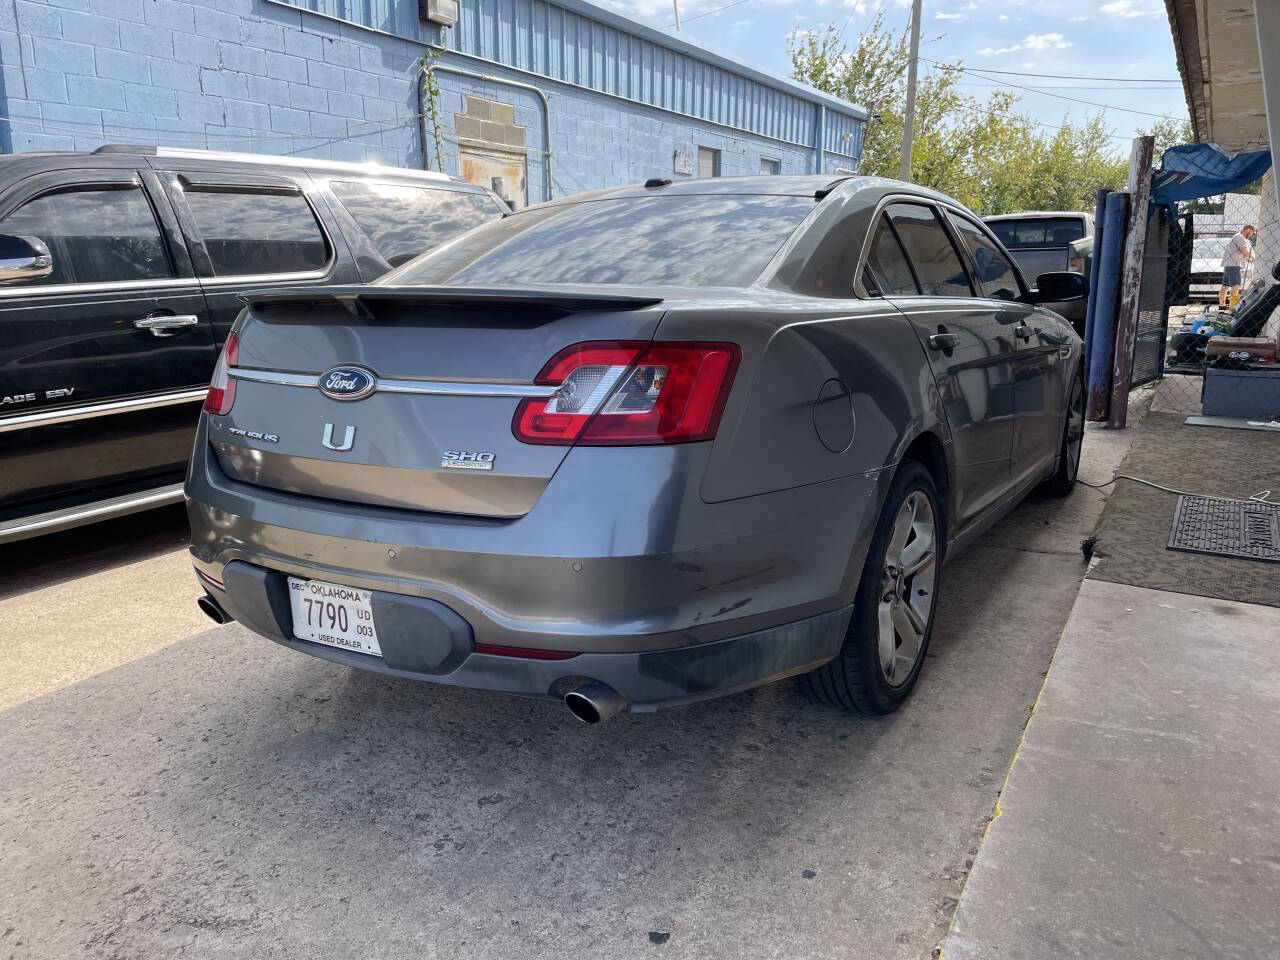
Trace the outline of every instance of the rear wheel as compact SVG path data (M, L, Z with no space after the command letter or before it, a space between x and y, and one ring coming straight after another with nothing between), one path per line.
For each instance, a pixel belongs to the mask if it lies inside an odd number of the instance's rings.
M854 713L881 714L895 710L912 690L919 676L932 632L940 567L945 537L936 487L927 468L909 459L899 466L877 525L859 583L853 616L839 655L804 678L813 696L823 702Z
M1059 455L1057 471L1043 484L1043 490L1048 496L1061 498L1068 496L1074 489L1081 459L1085 419L1084 386L1084 372L1082 367L1074 379L1070 394Z

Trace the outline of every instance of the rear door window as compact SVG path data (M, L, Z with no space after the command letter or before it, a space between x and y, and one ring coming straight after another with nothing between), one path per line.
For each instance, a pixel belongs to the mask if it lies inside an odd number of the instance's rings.
M140 185L123 183L119 188L72 189L33 198L0 222L0 234L37 237L47 245L54 261L51 275L12 282L5 287L163 279L173 275L164 241L151 206Z
M993 221L988 224L999 240L1009 249L1028 246L1049 245L1065 245L1084 236L1084 224L1080 218L1066 217L1036 217L1023 220L1014 219Z
M306 198L300 193L279 193L194 186L186 189L184 196L211 262L216 277L315 272L323 269L329 261L329 246Z
M879 220L863 271L863 287L874 296L918 295L920 291L905 252L887 218L883 214Z
M963 243L967 248L976 272L976 277L982 296L987 298L1012 301L1018 299L1022 293L1013 264L977 226L961 216L952 214L951 218Z
M500 216L501 212L487 196L447 189L372 182L331 181L330 186L334 194L356 223L369 237L390 266L398 266L473 227Z
M955 246L931 207L910 203L893 203L887 208L886 212L904 246L924 296L971 297L973 293L968 277Z

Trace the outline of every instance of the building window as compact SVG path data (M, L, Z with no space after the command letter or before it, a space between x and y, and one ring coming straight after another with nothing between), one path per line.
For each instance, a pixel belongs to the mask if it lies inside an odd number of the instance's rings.
M760 161L760 174L766 176L779 175L781 172L781 163L779 159L773 158L762 157Z
M713 178L721 175L721 151L706 147L698 146L698 178Z

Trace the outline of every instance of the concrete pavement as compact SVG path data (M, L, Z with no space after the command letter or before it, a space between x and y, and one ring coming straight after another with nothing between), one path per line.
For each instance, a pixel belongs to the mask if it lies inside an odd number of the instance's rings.
M72 535L0 604L0 618L20 614L40 643L0 635L0 654L10 668L0 678L0 758L0 957L39 960L82 954L113 958L480 957L688 957L921 958L942 936L1084 570L1078 544L1093 528L1103 495L1083 487L1067 501L1030 500L945 570L936 631L922 683L904 709L891 717L863 720L816 706L789 682L690 708L584 728L561 707L363 674L298 655L231 627L207 629L186 623L194 591L184 552L157 542L139 555L117 558L96 532ZM127 623L99 617L101 651L75 641L79 620L40 612L95 608L120 588L130 588L136 605ZM1110 477L1123 451L1123 436L1090 433L1084 474L1095 482ZM80 650L55 678L42 673L45 648L63 642ZM78 535L106 556L86 566L75 560Z
M1280 947L1280 685L1280 609L1091 580L1084 583L1000 802L1000 812L981 848L944 949L944 958L1102 957L1216 960L1273 956Z

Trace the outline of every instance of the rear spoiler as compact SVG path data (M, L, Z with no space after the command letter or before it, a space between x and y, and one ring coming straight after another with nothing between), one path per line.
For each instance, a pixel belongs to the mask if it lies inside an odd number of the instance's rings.
M369 319L374 315L375 304L390 303L419 303L444 306L474 306L486 304L525 305L574 312L609 309L620 310L634 309L662 302L662 296L602 293L563 287L393 286L339 286L287 287L256 290L240 294L240 299L248 305L259 306L295 303L333 303L341 305L358 318Z

